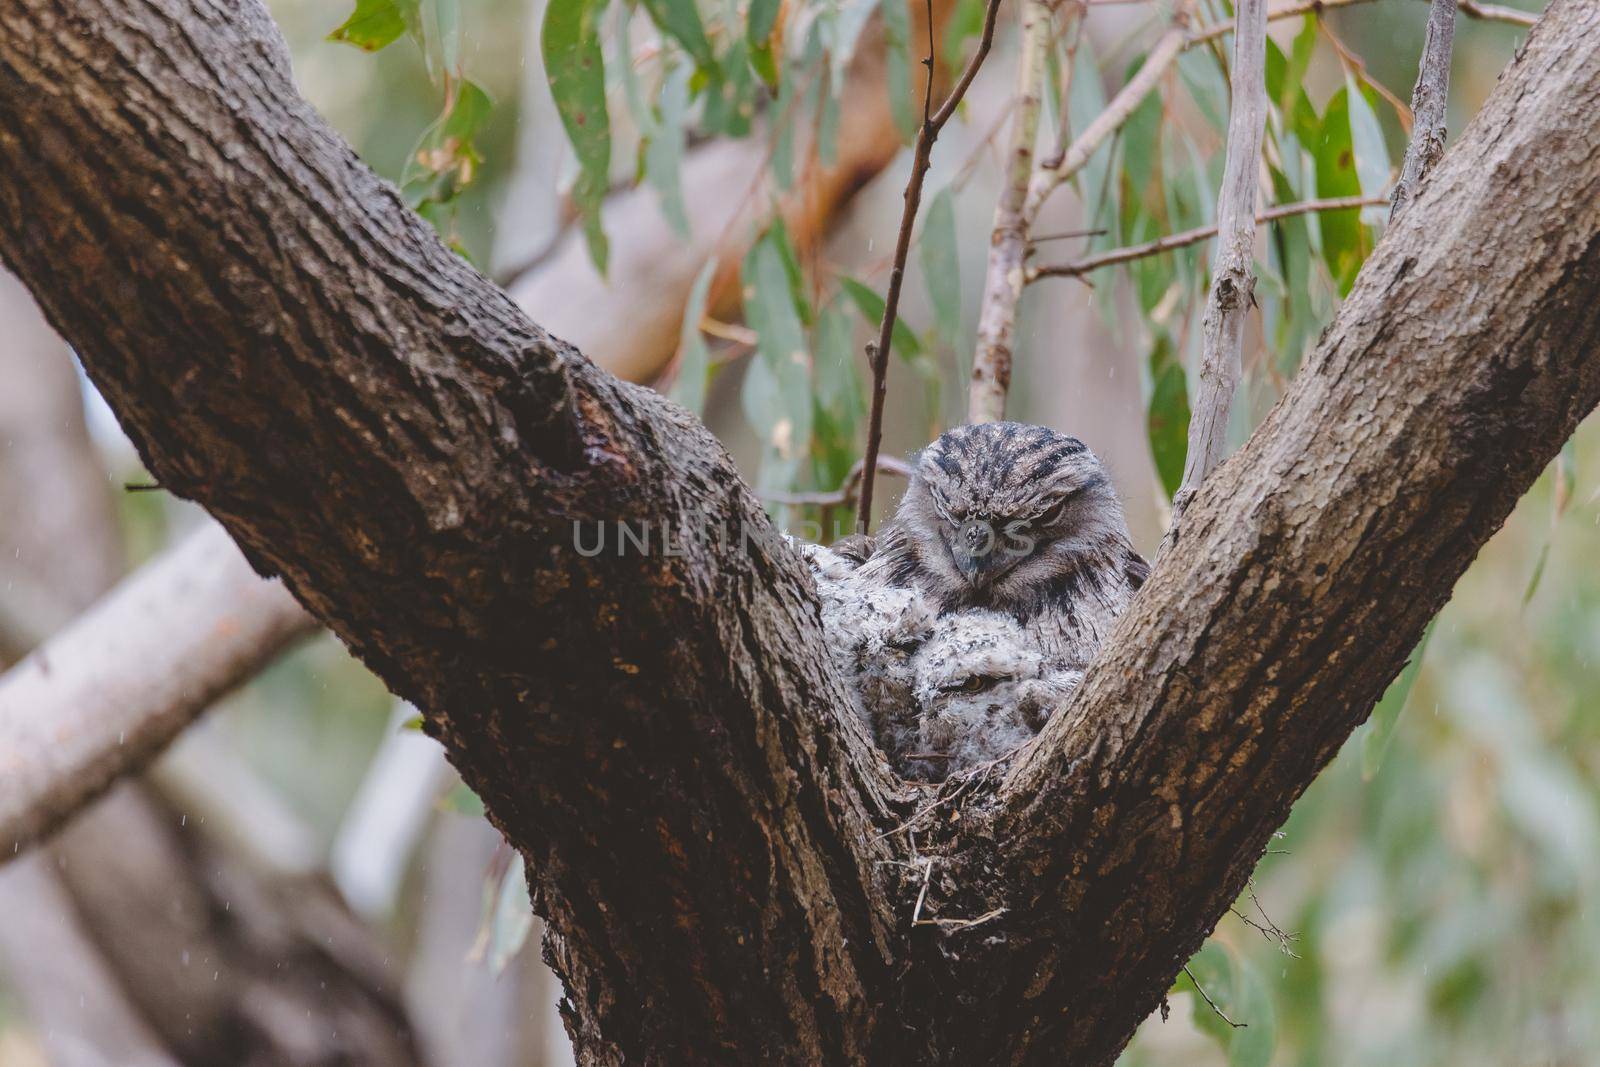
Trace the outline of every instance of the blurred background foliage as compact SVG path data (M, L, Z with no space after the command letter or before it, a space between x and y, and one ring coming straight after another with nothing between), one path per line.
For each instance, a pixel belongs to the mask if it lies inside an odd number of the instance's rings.
M1243 897L1124 1056L1130 1065L1600 1064L1600 573L1600 424L1591 419L1474 564L1395 690L1302 799ZM839 151L840 128L868 104L847 90L846 69L856 47L882 47L894 131L904 141L920 116L920 60L932 15L941 77L964 61L982 17L977 0L908 7L900 0L564 0L548 11L541 0L271 0L306 96L455 248L491 275L538 287L551 250L572 230L600 275L639 233L612 225L607 197L643 188L655 199L654 222L686 243L706 226L687 206L685 160L730 137L760 145L762 179L720 195L775 204ZM674 357L654 380L717 430L781 522L849 529L850 501L806 502L839 489L862 452L867 388L862 347L878 322L907 163L903 152L825 219L798 230L768 211L723 264L710 254L692 268ZM1011 416L1077 432L1110 464L1142 548L1154 550L1180 470L1209 252L1205 242L1076 278L1041 279L1024 294ZM1269 54L1268 204L1384 193L1405 147L1408 98L1427 8L1409 0L1382 0L1274 22ZM994 53L937 149L893 349L886 452L904 455L961 418L1017 43L1009 9ZM1033 263L1060 263L1209 224L1221 171L1229 38L1186 51L1173 72L1045 213ZM551 1019L556 993L537 960L520 869L492 840L462 851L440 827L483 824L470 796L442 770L427 788L433 827L392 875L392 903L369 911L389 948L409 968L412 1002L448 999L462 977L527 984L498 1026L530 1011ZM328 855L338 852L379 751L407 733L384 688L325 636L303 646L224 702L206 728L246 761ZM1260 312L1246 351L1248 402L1234 406L1240 441L1286 386L1382 231L1384 208L1302 215L1263 229L1257 248ZM1059 35L1051 60L1041 150L1084 126L1128 77L1171 14L1163 3L1099 3ZM1450 129L1462 128L1521 39L1518 27L1462 18L1456 41ZM146 559L198 516L159 493L117 493L129 560ZM47 1062L19 1000L0 985L0 1066ZM146 480L110 416L85 387L111 487ZM439 876L473 883L443 944L444 967L423 967ZM509 1063L561 1063L563 1037L553 1023L497 1052ZM715 317L718 277L734 278L736 316ZM1224 0L1202 0L1203 25L1232 16ZM469 1026L466 1007L441 1032Z

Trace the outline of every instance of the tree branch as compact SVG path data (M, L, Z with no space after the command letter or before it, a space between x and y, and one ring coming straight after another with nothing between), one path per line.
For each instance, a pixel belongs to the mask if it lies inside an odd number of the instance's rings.
M1390 218L1391 223L1398 217L1444 152L1446 141L1446 113L1455 18L1457 5L1456 0L1432 0L1418 75L1411 101L1414 123L1399 179L1394 188Z
M99 0L0 0L0 250L78 352L161 484L218 515L259 570L276 575L398 693L425 710L427 726L525 858L580 1054L599 1061L673 1059L672 1049L736 1058L758 1032L764 1046L813 1063L861 1060L890 983L892 845L861 845L901 812L900 791L853 714L818 630L816 601L802 562L780 541L719 443L672 403L612 378L542 330L437 239L295 93L282 40L259 4L190 0L154 7ZM617 537L621 520L648 523L653 550L581 554L574 535Z
M651 393L616 382L540 331L412 217L292 92L281 47L257 5L194 0L128 12L106 0L0 0L0 247L69 336L164 485L201 500L402 695L411 698L526 860L550 955L567 985L567 1024L586 1063L716 1061L1109 1063L1231 901L1290 804L1371 706L1464 566L1600 395L1600 164L1585 123L1600 105L1600 12L1586 0L1557 0L1478 118L1373 256L1321 347L1251 443L1194 496L1182 543L1165 556L1068 708L1017 758L925 794L883 770L830 665L803 566L775 540L717 541L705 527L768 533L761 511L709 434ZM576 551L573 523L670 523L675 551Z
M932 111L932 84L935 56L931 3L929 10L929 49L925 63L927 74L923 122L919 128L913 148L913 162L904 197L905 201L877 339L870 351L873 383L856 531L865 535L870 526L875 478L879 463L884 402L886 397L888 362L906 263L924 184L930 166L932 149L942 129L955 112L991 48L1000 0L988 0L983 28L977 48L956 83L936 113Z
M1195 406L1189 429L1188 449L1182 485L1174 499L1174 530L1187 500L1223 458L1230 413L1241 372L1244 323L1254 302L1255 213L1266 112L1266 0L1240 0L1231 79L1232 96L1223 182L1218 198L1216 246L1210 291L1203 319L1204 339Z
M88 613L0 678L0 773L7 785L0 795L0 864L52 831L124 774L141 769L208 706L314 624L285 589L259 580L222 529L211 525L128 579Z
M1066 263L1041 265L1028 269L1026 279L1029 283L1045 277L1077 277L1105 267L1116 265L1194 245L1215 236L1218 226L1213 224L1163 236L1151 241L1097 253ZM1254 220L1257 227L1280 219L1314 213L1356 209L1389 203L1387 195L1372 195L1319 199L1274 206L1259 213Z
M1555 0L1478 115L1370 258L1330 328L1281 401L1238 455L1207 480L1188 507L1182 540L1162 557L1068 708L1021 757L1000 792L1007 811L989 828L964 824L966 834L992 833L1015 848L1001 878L1016 886L996 901L1035 915L1034 925L993 929L995 938L1029 937L1029 986L995 989L997 1000L1016 999L1016 1015L1050 1020L1031 1047L1076 1049L1071 1062L1110 1063L1132 1027L1106 1018L1140 1019L1156 1007L1175 973L1237 896L1295 799L1373 707L1468 564L1600 398L1600 158L1579 117L1600 109L1600 9L1582 0Z
M1045 0L1021 0L1022 38L1005 169L994 215L969 388L967 420L970 424L1003 419L1010 380L1017 305L1023 286L1023 264L1031 220L1024 215L1030 180L1035 171L1034 158L1047 57L1052 40L1054 4Z

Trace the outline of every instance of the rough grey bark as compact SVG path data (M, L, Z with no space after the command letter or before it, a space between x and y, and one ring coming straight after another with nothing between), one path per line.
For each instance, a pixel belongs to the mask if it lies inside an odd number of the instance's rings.
M1418 76L1412 96L1413 128L1400 175L1393 192L1390 217L1391 222L1400 215L1444 152L1446 140L1446 115L1455 18L1457 7L1456 0L1431 0Z
M1235 895L1289 805L1366 713L1466 564L1600 394L1600 154L1585 117L1600 106L1600 11L1585 0L1556 0L1486 107L1370 262L1323 344L1249 446L1194 496L1182 541L1165 557L1071 707L1009 771L948 785L940 806L890 777L848 713L817 629L815 599L796 559L769 541L717 543L708 528L767 527L719 446L695 422L651 393L615 382L533 324L436 240L292 92L280 41L253 3L0 0L0 248L75 344L165 486L198 499L401 694L417 703L496 823L525 855L550 958L568 986L568 1023L583 1062L1110 1062ZM574 552L573 522L670 523L675 553L628 551Z

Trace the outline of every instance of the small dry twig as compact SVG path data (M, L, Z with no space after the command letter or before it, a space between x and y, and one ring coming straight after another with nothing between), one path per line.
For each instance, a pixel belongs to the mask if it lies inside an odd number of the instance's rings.
M1000 0L988 1L983 29L977 49L952 90L936 113L932 111L932 87L936 49L933 37L932 0L928 0L928 55L923 61L927 71L923 119L914 144L911 175L904 194L905 204L897 239L895 256L885 298L885 307L876 342L869 350L873 376L873 390L856 531L863 534L869 531L875 474L881 445L883 409L886 392L888 359L912 233L931 159L932 146L961 101L992 46Z
M1247 1024L1234 1021L1226 1015L1207 993L1204 988L1195 977L1186 963L1183 968L1184 974L1188 976L1199 994L1212 1011L1229 1026L1236 1029L1246 1028Z
M1218 226L1211 224L1139 244L1098 253L1065 263L1040 265L1029 270L1028 282L1047 277L1077 277L1108 266L1116 265L1189 246L1214 237ZM1319 199L1275 206L1258 214L1255 221L1257 226L1290 217L1313 213L1379 206L1388 203L1388 193L1365 196Z

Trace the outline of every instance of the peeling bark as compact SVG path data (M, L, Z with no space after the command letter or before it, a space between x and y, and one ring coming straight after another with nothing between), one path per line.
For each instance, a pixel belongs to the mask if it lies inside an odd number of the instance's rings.
M1182 542L1165 555L1073 703L1011 767L945 785L941 803L891 777L849 713L823 647L811 583L781 544L709 537L711 529L767 531L760 509L705 429L653 394L615 381L538 327L435 239L292 92L280 42L258 6L202 0L0 0L0 248L75 345L164 485L201 501L401 695L417 703L498 826L523 853L581 1062L1109 1063L1241 887L1288 807L1369 709L1475 552L1600 395L1600 152L1586 118L1600 108L1600 11L1585 0L1556 0L1486 107L1375 254L1318 351L1249 445L1193 497ZM675 552L608 549L591 557L573 550L573 523L667 523Z

